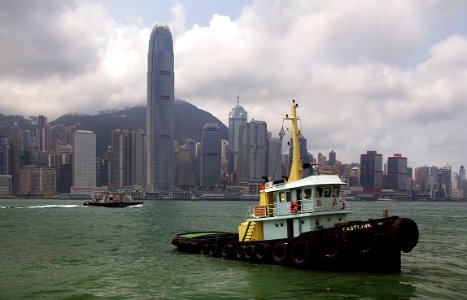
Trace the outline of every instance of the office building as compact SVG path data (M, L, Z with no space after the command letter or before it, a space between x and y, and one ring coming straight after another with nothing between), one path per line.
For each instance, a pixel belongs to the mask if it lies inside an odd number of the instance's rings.
M402 154L395 154L391 157L388 157L387 170L387 184L386 188L395 190L396 191L407 191L407 158L402 156Z
M382 154L378 154L376 150L374 151L369 151L365 154L361 154L360 163L360 184L362 185L364 193L371 194L379 193L382 189L383 173L382 158Z
M156 25L151 32L148 55L147 94L147 189L151 191L163 191L173 189L175 180L174 171L174 60L172 36L170 30L167 26Z
M247 123L247 113L243 107L239 103L239 97L237 97L237 105L233 108L229 114L228 142L228 158L229 172L232 177L232 181L236 183L238 180L239 160L240 150L240 127Z
M239 157L238 180L242 182L251 182L256 183L264 181L261 177L268 176L268 139L269 135L267 129L267 124L263 121L253 120L240 127L239 140Z
M207 123L203 128L202 136L201 149L201 177L200 175L201 183L200 181L201 186L214 186L220 184L221 172L221 142L219 125L216 123Z

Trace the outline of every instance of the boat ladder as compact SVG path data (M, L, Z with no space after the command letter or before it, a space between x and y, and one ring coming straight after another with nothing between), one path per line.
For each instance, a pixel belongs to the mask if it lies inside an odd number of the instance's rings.
M253 236L256 222L250 221L248 221L248 224L242 239L242 241L251 241Z

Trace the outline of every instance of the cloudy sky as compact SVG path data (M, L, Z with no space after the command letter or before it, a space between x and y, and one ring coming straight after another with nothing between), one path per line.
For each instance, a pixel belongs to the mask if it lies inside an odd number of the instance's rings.
M275 134L280 130L283 115L288 113L290 101L295 98L299 104L302 129L312 153L336 151L338 159L344 162L359 161L359 154L375 149L385 157L399 152L408 158L409 166L435 165L443 166L448 162L455 171L467 162L467 2L462 0L328 1L278 1L162 0L68 1L2 0L0 4L0 113L7 114L33 115L44 114L52 120L63 114L73 112L94 114L103 110L146 105L147 48L152 27L156 24L169 24L173 35L175 56L175 95L213 114L227 125L229 112L236 103L237 93L250 119L267 121L269 130Z

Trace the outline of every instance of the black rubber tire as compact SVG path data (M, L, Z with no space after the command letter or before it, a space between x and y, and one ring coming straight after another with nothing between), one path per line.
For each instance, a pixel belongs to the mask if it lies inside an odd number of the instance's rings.
M246 260L250 260L250 259L254 258L255 252L255 246L253 245L249 245L245 248L244 255L244 256Z
M233 245L231 244L225 244L222 250L222 257L226 258L230 257L232 253Z
M241 245L237 247L236 255L237 259L243 259L244 257L245 250L245 246L243 245Z
M319 247L321 256L326 259L333 259L337 257L340 253L341 249L341 241L340 237L336 234L331 234L324 236L322 240L320 242Z
M202 244L200 249L200 253L203 254L208 255L209 253L209 244Z
M292 245L290 252L292 262L295 264L299 265L304 264L307 260L309 255L309 251L308 244L305 242L296 242L296 243Z
M219 248L217 244L211 244L209 248L209 250L208 254L211 256L217 256Z
M258 261L262 261L266 259L265 258L267 254L268 249L268 245L265 243L260 243L256 248L256 258Z
M280 242L276 244L275 244L272 250L272 258L274 262L278 263L282 263L286 260L288 252L287 245L281 242Z

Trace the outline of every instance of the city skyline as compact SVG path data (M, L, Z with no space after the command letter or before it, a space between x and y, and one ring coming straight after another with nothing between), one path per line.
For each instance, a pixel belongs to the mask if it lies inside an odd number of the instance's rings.
M243 105L250 115L267 122L270 132L278 132L285 109L292 98L301 105L303 131L317 152L337 151L343 161L349 161L367 149L376 149L383 153L403 153L416 165L442 165L449 163L455 169L464 164L467 145L467 132L464 125L467 112L466 95L467 37L467 2L428 2L391 3L356 1L351 3L311 1L241 1L233 3L219 3L208 1L195 5L188 1L163 1L130 3L123 1L100 2L80 1L75 3L51 3L40 5L11 2L2 4L4 39L10 41L1 45L0 108L3 114L37 115L43 113L53 118L69 112L95 113L104 110L144 104L146 96L146 67L147 41L155 23L167 23L173 29L175 64L175 96L211 112L227 125L227 114L239 93ZM37 34L37 22L41 23L41 34Z

